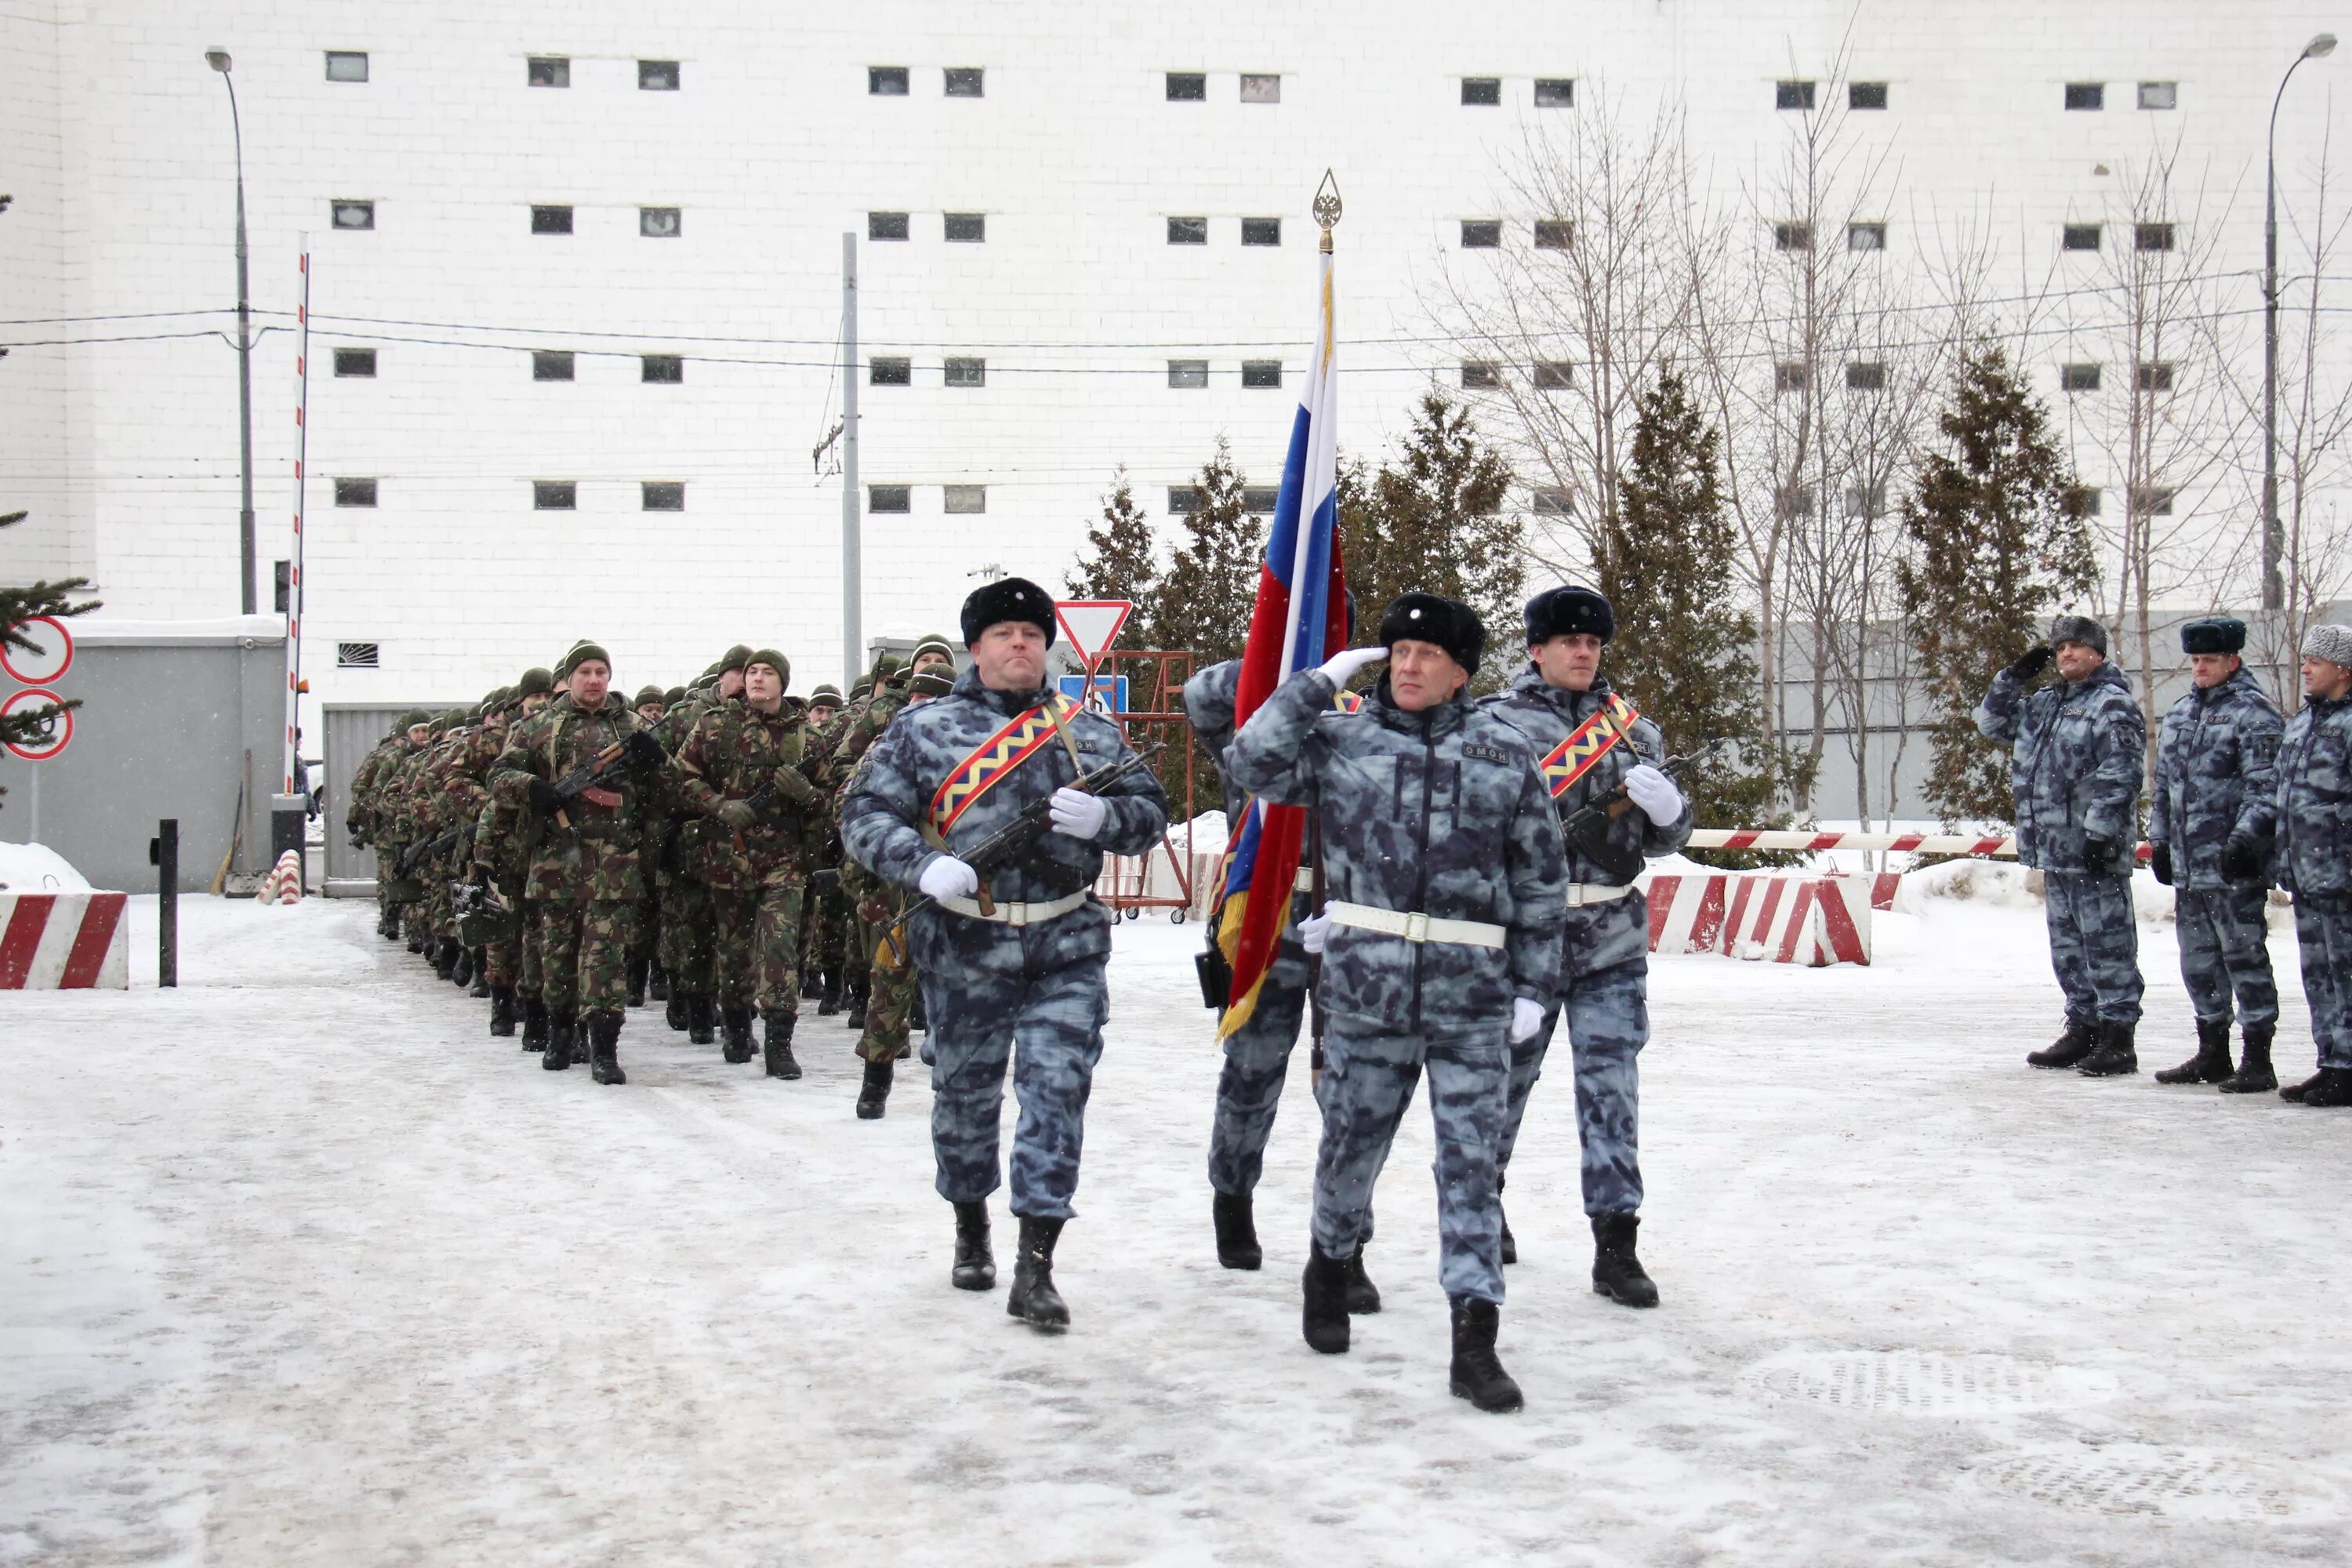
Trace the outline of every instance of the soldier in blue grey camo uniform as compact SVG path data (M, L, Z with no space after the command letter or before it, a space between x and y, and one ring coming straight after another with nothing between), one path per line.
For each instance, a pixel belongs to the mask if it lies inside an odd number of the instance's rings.
M1012 1211L1020 1221L1019 1252L1007 1312L1047 1331L1066 1328L1070 1315L1052 1279L1053 1257L1077 1184L1085 1110L1107 1013L1110 916L1090 895L1104 853L1140 854L1162 838L1168 821L1167 797L1150 771L1137 772L1100 796L1070 787L1078 775L1111 766L1132 754L1115 723L1064 702L1048 687L1045 659L1055 626L1052 600L1034 583L1010 577L978 589L962 606L962 633L975 660L945 696L906 710L873 742L840 813L845 850L882 879L937 900L904 928L929 1018L936 1189L955 1206L957 1234L952 1284L984 1290L995 1283L986 1198L1000 1184L998 1144L1004 1078L1010 1064L1021 1109L1011 1162ZM955 853L1012 822L1028 805L1049 800L1053 826L1017 864L996 871L983 893L978 874Z
M2067 1005L2064 1030L2052 1047L2028 1054L2029 1064L2050 1068L2074 1067L2088 1077L2137 1072L2135 1037L2143 992L2130 884L2145 752L2146 722L2123 671L2107 658L2107 631L2092 617L2062 614L2052 622L2049 637L1997 675L1976 716L1984 736L2011 750L2018 859L2044 872L2046 914L2053 967ZM2054 661L2062 679L2029 692L2032 680Z
M1382 617L1380 647L1352 649L1286 682L1245 723L1226 753L1235 785L1269 801L1320 811L1329 903L1301 928L1307 946L1323 951L1322 997L1328 1024L1312 1248L1303 1281L1303 1333L1313 1349L1333 1354L1349 1346L1346 1261L1359 1247L1375 1182L1424 1066L1430 1077L1441 1234L1441 1280L1453 1311L1452 1392L1489 1411L1518 1409L1522 1394L1495 1354L1503 1278L1496 1163L1507 1104L1511 1047L1534 1037L1557 985L1565 878L1558 824L1524 735L1464 700L1486 638L1473 609L1431 594L1403 595ZM1390 671L1358 714L1332 712L1333 695L1355 672L1386 656Z
M2313 1106L2352 1106L2352 626L2322 624L2308 630L2300 653L2305 706L2288 724L2279 752L2277 862L2280 882L2293 893L2305 984L2319 1069L2313 1079L2280 1089L2282 1098Z
M1555 1029L1565 1021L1572 1053L1584 1205L1595 1239L1593 1289L1630 1307L1654 1307L1659 1295L1638 1258L1635 1245L1643 1191L1638 1156L1638 1055L1649 1037L1646 995L1648 912L1644 895L1566 843L1569 884L1559 984L1537 1037L1513 1047L1510 1100L1499 1160L1507 1167ZM1528 666L1506 691L1485 700L1484 709L1525 732L1540 760L1566 751L1544 779L1561 820L1622 785L1635 805L1607 829L1619 848L1645 856L1672 854L1686 844L1695 824L1688 802L1657 765L1665 756L1660 731L1647 718L1622 723L1627 709L1599 668L1602 649L1614 634L1613 610L1605 596L1571 584L1538 594L1525 608ZM1504 1260L1517 1260L1507 1222L1503 1231ZM1583 747L1606 746L1577 773Z
M2277 1087L2270 1056L2279 1007L2267 944L2266 910L2277 803L2275 757L2285 721L2239 656L2247 637L2244 623L2230 616L2191 620L2181 628L2181 645L2192 662L2192 687L2167 711L2159 733L2148 835L2151 868L2158 882L2174 887L2180 969L2193 1008L2200 1044L2191 1060L2153 1075L2159 1084L2215 1083L2225 1092L2267 1091ZM2233 1073L2229 1041L2233 992L2244 1045L2242 1065Z

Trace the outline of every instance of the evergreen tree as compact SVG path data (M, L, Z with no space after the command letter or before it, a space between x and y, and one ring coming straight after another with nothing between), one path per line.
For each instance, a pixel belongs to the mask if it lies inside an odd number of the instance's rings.
M1966 822L2005 822L2013 807L2004 756L1979 735L1972 714L1995 674L2037 639L2045 614L2096 584L2096 557L2089 522L2073 500L2073 475L2050 435L2046 412L1997 348L1983 344L1963 357L1939 419L1944 448L1925 456L1915 494L1904 505L1904 528L1910 556L1896 566L1909 638L1919 657L1933 715L1926 798L1949 829Z
M1123 468L1114 477L1113 489L1102 499L1099 525L1088 529L1087 546L1066 578L1066 593L1071 599L1126 600L1135 603L1139 613L1131 613L1127 638L1139 646L1151 646L1147 615L1158 576L1155 534L1150 520L1135 500L1129 480Z
M1193 485L1192 508L1182 521L1183 536L1145 602L1149 647L1194 651L1197 668L1240 656L1254 610L1265 545L1265 521L1246 510L1244 475L1234 466L1228 441L1222 436Z
M40 616L62 618L81 615L100 606L96 600L74 604L70 596L89 587L89 580L76 577L54 581L40 581L26 586L0 584L0 646L28 653L37 651L37 644L17 628L20 622ZM37 742L47 738L48 723L62 713L81 705L79 700L22 710L0 718L0 744ZM0 516L0 530L22 523L27 513L20 510Z

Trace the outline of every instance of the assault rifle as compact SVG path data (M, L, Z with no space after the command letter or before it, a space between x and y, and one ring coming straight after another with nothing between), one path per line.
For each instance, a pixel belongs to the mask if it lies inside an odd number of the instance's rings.
M640 729L598 752L551 785L560 803L554 814L557 824L567 830L572 826L564 808L586 792L613 781L626 768L633 766L647 770L664 765L669 758L649 731Z
M473 824L468 822L430 839L415 841L402 851L396 863L397 874L403 878L412 877L425 861L439 856L454 847L472 829Z
M452 882L449 886L452 910L462 944L469 948L479 948L490 942L511 938L520 927L519 912L503 901L490 887L482 882Z
M1644 858L1638 849L1623 850L1611 841L1610 827L1634 806L1621 783L1617 787L1584 805L1560 822L1563 839L1613 877L1630 883L1643 868ZM1706 759L1725 742L1719 738L1706 742L1691 752L1667 759L1658 770L1670 778L1676 777Z

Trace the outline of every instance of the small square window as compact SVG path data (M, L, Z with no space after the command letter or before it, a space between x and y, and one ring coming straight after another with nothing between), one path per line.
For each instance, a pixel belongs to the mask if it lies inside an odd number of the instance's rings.
M1812 226L1807 222L1775 223L1773 226L1775 247L1781 252L1805 252L1812 249L1813 240Z
M1802 361L1784 361L1775 363L1775 393L1785 394L1804 392L1810 385L1809 366Z
M2102 378L2101 366L2095 363L2068 363L2061 365L2060 390L2069 393L2095 392L2100 390Z
M1574 516L1573 493L1566 488L1541 487L1532 489L1530 499L1532 511L1538 515L1566 517Z
M336 664L338 668L354 668L372 669L380 668L380 645L373 642L340 642L336 645L337 652Z
M338 377L373 378L377 374L377 351L372 348L348 348L339 347L333 350L333 374Z
M868 241L907 241L909 237L909 217L906 212L868 212Z
M1168 384L1171 388L1184 389L1202 389L1208 385L1208 362L1204 360L1172 360L1168 362Z
M986 237L986 218L983 213L948 213L943 215L944 239L950 243L984 243Z
M2068 487L2061 495L2061 510L2065 516L2074 519L2086 519L2100 516L2102 509L2103 491L2096 487Z
M1884 251L1886 247L1887 226L1884 223L1850 223L1847 226L1848 247L1850 251L1865 252Z
M986 487L980 485L948 485L943 487L943 510L950 515L972 515L984 514L986 510Z
M1165 97L1168 101L1206 101L1206 74L1197 72L1168 72L1165 76Z
M650 384L677 384L683 382L684 358L675 354L646 354L641 356L641 383Z
M2071 82L2064 85L2063 95L2064 109L2071 111L2089 111L2104 110L2104 84L2090 82Z
M676 207L640 207L640 236L647 237L678 237L682 232L682 209Z
M2143 110L2170 110L2177 108L2177 83L2169 81L2144 81L2137 84L2137 107Z
M982 68L969 67L965 68L944 68L944 95L950 98L978 99L984 96L984 72Z
M1885 390L1886 384L1886 369L1883 362L1850 362L1845 368L1845 384L1848 390L1877 392Z
M1460 101L1464 106L1499 106L1501 100L1501 79L1488 78L1465 78L1461 80Z
M2169 392L2173 386L2173 365L2168 362L2142 362L2136 366L2136 383L2137 390L2144 392Z
M530 209L530 232L534 235L569 236L574 232L574 208L567 205L533 205Z
M1850 520L1862 521L1884 516L1886 507L1884 485L1866 487L1849 487L1844 493L1845 516Z
M2066 224L2063 229L2062 247L2066 251L2096 252L2100 249L2102 225L2097 224Z
M640 59L637 63L639 89L652 91L677 91L680 85L680 64L677 60Z
M868 487L868 511L872 513L911 513L911 487L905 485L873 485Z
M682 481L643 481L641 485L641 510L647 511L684 511L686 484Z
M569 382L575 379L574 353L570 351L532 351L531 355L532 380L543 382Z
M1538 361L1533 367L1533 384L1537 391L1558 391L1570 389L1573 384L1573 366L1570 362L1558 361Z
M327 51L325 55L325 78L331 82L364 83L369 80L369 55L365 52L343 51Z
M530 87L540 88L568 89L570 85L570 59L562 57L530 57L527 62L527 82Z
M1573 79L1538 79L1534 85L1534 103L1537 108L1561 108L1573 107L1575 84Z
M1815 489L1810 485L1793 484L1780 487L1775 494L1775 515L1782 521L1811 517L1814 510Z
M1198 493L1192 485L1168 487L1168 510L1171 515L1182 516L1191 514L1196 508L1199 498Z
M1499 248L1501 245L1502 225L1501 220L1488 219L1461 220L1459 227L1461 248Z
M1888 107L1888 84L1884 81L1851 81L1848 85L1848 106L1851 110L1885 110Z
M1244 246L1277 247L1281 244L1281 219L1277 217L1244 217L1241 222L1241 242Z
M1244 103L1270 104L1280 102L1282 77L1278 74L1262 73L1244 73L1240 79L1240 101Z
M868 68L868 96L908 96L909 92L909 71L906 67L877 66Z
M2170 223L2143 223L2135 225L2135 244L2137 250L2143 252L2172 252L2176 247L2175 226Z
M1811 80L1781 80L1775 84L1775 110L1810 111L1815 108L1817 84Z
M532 483L533 510L572 510L577 509L578 483L573 480L537 480Z
M1208 237L1208 219L1204 216L1169 216L1166 221L1167 244L1172 245L1206 245Z
M371 200L336 199L331 203L331 224L334 228L340 230L373 230L375 226L374 203Z
M2169 488L2157 487L2143 487L2133 493L2131 498L2134 512L2142 517L2160 517L2172 515L2174 510L2175 491Z
M1283 382L1283 367L1281 360L1244 360L1242 363L1242 386L1251 389L1280 388Z
M1570 220L1551 219L1538 219L1534 225L1534 245L1537 249L1570 249L1572 244L1573 226Z
M907 386L911 384L911 359L904 356L875 356L869 362L869 384L879 386Z
M978 388L985 385L985 359L977 357L948 357L944 363L944 385L952 388Z
M1246 486L1243 491L1243 508L1245 513L1255 515L1269 515L1275 511L1278 504L1279 489L1277 486Z
M1460 384L1465 390L1499 390L1503 384L1499 364L1491 361L1465 361L1460 364Z
M378 480L373 478L339 478L333 480L334 503L337 507L374 508L378 503Z

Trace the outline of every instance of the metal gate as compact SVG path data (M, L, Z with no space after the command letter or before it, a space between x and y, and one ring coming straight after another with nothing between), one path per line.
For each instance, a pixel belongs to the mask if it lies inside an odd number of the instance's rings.
M323 705L323 774L326 861L324 893L331 897L372 897L375 894L375 852L356 848L351 844L343 823L350 806L350 784L361 762L390 731L395 718L419 704L328 703Z

